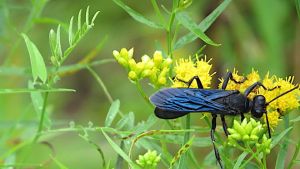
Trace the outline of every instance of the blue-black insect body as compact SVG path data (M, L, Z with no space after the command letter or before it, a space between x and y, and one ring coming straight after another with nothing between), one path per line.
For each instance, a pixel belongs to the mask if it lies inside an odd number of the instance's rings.
M232 76L232 72L228 72L222 85L222 89L204 89L200 80L199 77L195 76L187 82L177 79L187 84L189 87L195 79L199 88L170 88L161 89L150 97L150 100L156 107L154 112L157 117L164 119L174 119L185 115L189 113L210 112L213 118L212 119L211 138L212 140L216 158L221 168L223 168L218 150L215 146L214 131L215 133L217 115L220 115L225 134L228 135L227 126L225 120L226 115L233 116L240 115L243 121L244 113L251 112L251 115L257 118L261 118L265 113L267 122L269 137L271 137L271 134L268 119L266 108L270 103L282 96L298 88L298 85L294 88L283 93L268 102L263 95L257 95L251 100L246 97L257 87L262 87L266 90L272 90L276 88L268 89L261 83L257 82L246 89L244 93L241 93L237 90L225 90L229 80L231 80L236 83L243 83L246 79L237 82Z

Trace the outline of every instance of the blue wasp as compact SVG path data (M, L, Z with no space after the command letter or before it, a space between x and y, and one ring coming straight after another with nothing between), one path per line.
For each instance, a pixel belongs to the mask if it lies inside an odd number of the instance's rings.
M220 115L224 132L228 137L227 125L225 121L225 115L233 116L240 115L242 121L244 118L244 113L251 111L252 116L256 118L261 118L265 113L269 137L271 137L270 127L269 124L266 108L270 103L282 96L298 88L299 85L281 94L267 102L263 95L257 95L251 100L247 97L252 91L258 87L261 87L266 90L273 90L281 86L270 89L268 89L260 82L256 82L247 88L244 93L241 93L237 90L225 90L229 81L230 80L239 84L244 82L246 79L245 77L241 82L234 79L231 72L228 72L225 77L221 89L203 89L203 86L199 77L195 76L188 81L186 81L176 78L180 81L187 84L188 88L164 88L153 94L150 98L150 100L156 107L154 111L157 117L163 119L173 119L184 116L189 113L206 112L210 112L212 116L211 135L215 156L221 168L223 169L223 167L219 153L215 145L214 133L216 128L216 121L217 115ZM194 80L196 80L198 88L189 88Z

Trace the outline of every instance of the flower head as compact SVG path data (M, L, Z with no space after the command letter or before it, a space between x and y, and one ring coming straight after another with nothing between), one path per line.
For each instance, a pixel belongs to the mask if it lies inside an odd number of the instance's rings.
M172 59L170 58L163 58L162 54L163 53L159 51L155 51L152 58L151 57L147 55L143 55L140 62L137 62L133 57L133 49L128 50L124 48L123 48L119 51L113 51L113 54L118 63L127 69L128 73L128 77L132 82L136 82L144 78L149 78L151 83L156 87L159 88L167 84L167 81L170 68L169 68L172 63Z
M139 155L139 157L137 161L136 159L137 165L138 163L141 167L149 169L155 169L157 165L161 158L159 154L158 156L157 153L154 149L154 151L149 150L143 155Z
M265 134L266 130L260 122L255 120L251 118L250 119L249 121L245 118L242 123L240 123L235 120L234 119L234 123L233 128L228 128L228 130L230 134L228 137L228 145L235 147L237 146L241 147L245 147L247 148L248 146L253 147L255 146L257 151L268 153L270 152L271 144L271 139L268 139Z
M181 59L177 62L176 63L175 70L176 78L174 79L172 87L187 87L187 85L186 84L182 82L182 80L187 82L188 81L195 76L198 76L200 79L204 88L209 88L211 84L212 77L215 73L210 73L212 66L210 63L211 59L207 61L205 56L205 58L200 58L200 61L198 57L195 63L190 59L192 58L186 59ZM190 87L193 88L197 88L197 83L193 82Z

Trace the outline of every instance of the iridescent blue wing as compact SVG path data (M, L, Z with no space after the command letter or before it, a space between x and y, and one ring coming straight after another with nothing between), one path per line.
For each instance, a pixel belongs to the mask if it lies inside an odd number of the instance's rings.
M228 108L224 105L216 102L214 100L227 96L235 92L235 91L222 90L216 89L211 90L205 89L183 88L165 88L152 95L150 98L151 102L156 106L159 111L177 113L177 116L181 114L185 115L186 114L192 112L218 112L226 110Z

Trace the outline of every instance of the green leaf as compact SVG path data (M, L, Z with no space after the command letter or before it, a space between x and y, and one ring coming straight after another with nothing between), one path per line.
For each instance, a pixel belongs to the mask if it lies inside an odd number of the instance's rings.
M23 88L25 89L20 88L18 89L0 89L0 94L8 94L23 93L38 92L75 92L75 90L73 89L56 88L50 89L33 89Z
M30 94L32 103L35 111L37 115L37 119L39 120L41 116L42 108L43 108L44 100L42 96L41 92L33 91ZM44 125L46 128L50 128L52 123L50 117L49 118L49 114L46 110L44 118ZM28 88L30 89L34 89L34 86L32 82L30 80L28 83Z
M47 71L43 58L38 49L33 42L31 42L29 38L24 34L22 34L23 37L25 41L27 48L28 52L29 52L31 64L32 74L34 81L35 81L39 78L41 79L43 83L45 83L47 79Z
M278 135L272 138L271 149L277 145L280 141L293 127L290 127L286 129Z
M295 3L298 16L298 17L300 21L300 0L295 0Z
M293 122L296 122L300 121L300 116L299 116L296 118L289 121Z
M176 18L182 25L190 31L194 33L196 35L202 40L208 44L215 46L219 46L221 44L217 44L214 42L206 35L204 33L192 19L190 18L186 12L179 12L181 13L177 13Z
M119 100L115 100L111 105L111 106L106 117L105 124L106 127L109 127L112 123L112 122L116 116L119 110L120 106L120 102Z
M205 32L220 15L226 8L229 4L232 1L230 0L225 0L212 12L202 21L201 22L198 26L199 29L203 32ZM185 45L192 42L196 39L197 39L197 34L196 36L193 32L187 34L182 37L175 43L173 48L176 49L180 48Z
M275 169L283 169L285 165L285 160L287 153L288 149L287 151L288 144L287 143L283 143L282 145L281 143L281 147L278 153L278 156L277 156Z
M56 34L54 30L52 28L49 33L49 42L52 55L55 56L56 41Z
M101 129L103 134L113 149L128 163L130 167L134 168L135 169L139 169L140 167L133 162L129 157L115 142Z
M70 46L72 46L73 42L73 21L74 17L71 17L69 25L68 33L69 45Z
M116 125L116 129L120 130L121 129L124 127L126 127L126 130L129 130L133 128L134 124L134 113L132 112L130 112L123 117L123 118L118 121Z
M89 5L86 10L86 20L85 22L88 26L89 24Z
M58 25L56 35L56 40L55 53L55 57L61 58L63 57L61 44L60 35L61 37L60 31L60 27L62 26Z
M239 169L240 166L245 158L248 154L248 152L243 152L238 158L235 164L233 169Z
M211 150L205 157L203 161L203 165L206 166L208 166L216 164L216 160L214 152L214 150Z
M194 138L194 136L192 136L191 139L189 139L187 143L186 143L180 148L171 161L170 166L170 168L173 168L174 164L181 158L183 154L187 152L192 145Z
M289 141L285 138L282 144L280 144L280 149L277 156L276 164L275 169L280 169L284 168L285 164L285 158L287 154L288 142ZM271 143L272 148L277 144L278 144L281 139L285 137L285 135L289 133L293 127L290 127L288 128L282 132L273 140L272 141L272 145Z
M79 31L80 30L82 25L81 24L81 17L82 11L81 8L78 14L77 21L77 30Z
M128 6L124 4L121 0L113 0L116 4L125 10L132 18L141 23L154 28L163 29L163 26L158 24L154 22L149 20L139 13L135 11Z

